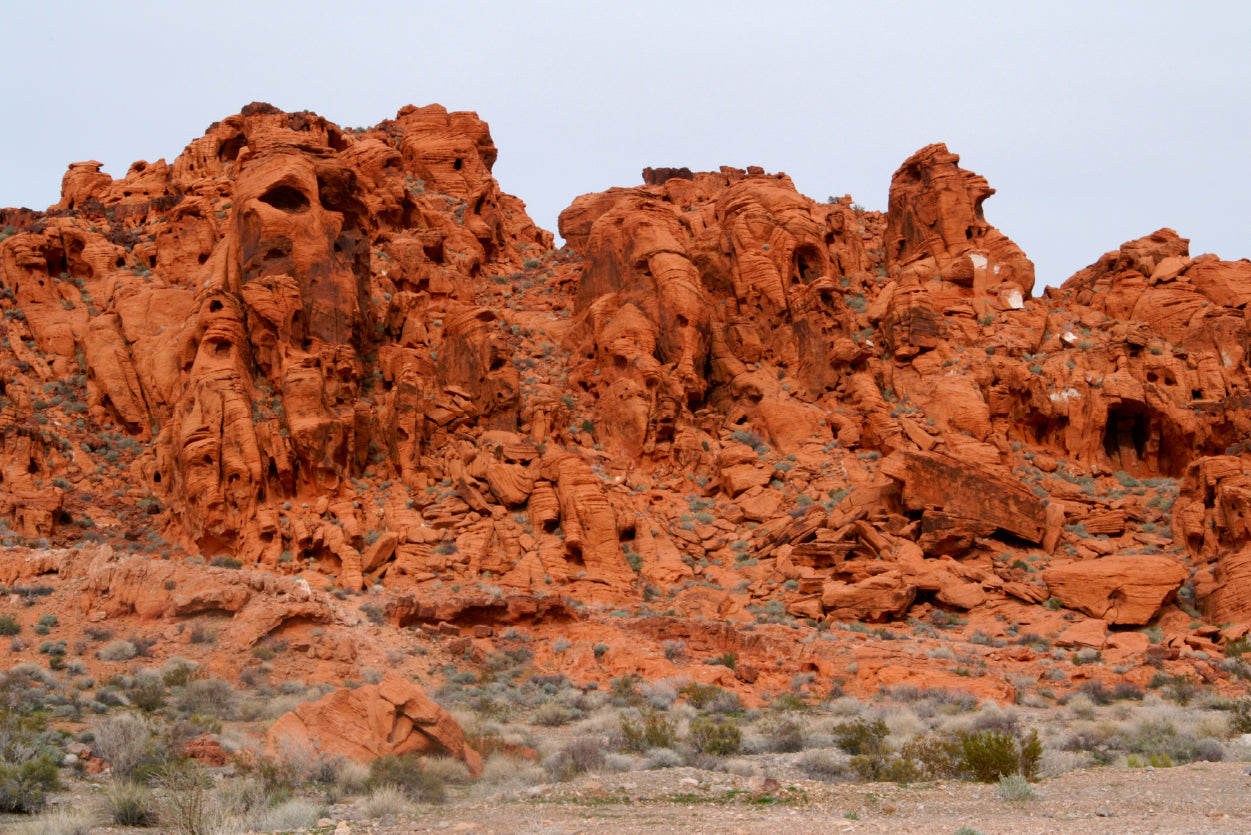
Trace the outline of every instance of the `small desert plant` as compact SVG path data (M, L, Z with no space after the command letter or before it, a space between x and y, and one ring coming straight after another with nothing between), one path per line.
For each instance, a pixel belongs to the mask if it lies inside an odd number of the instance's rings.
M1003 777L1018 773L1027 779L1036 778L1042 754L1042 745L1036 731L1031 731L1028 736L1020 740L1010 733L989 729L961 734L960 741L963 770L970 778L980 782L994 783Z
M599 768L604 764L606 752L603 740L597 737L584 736L573 740L544 763L544 767L557 781L567 781L579 774Z
M370 766L370 776L365 786L371 790L379 786L390 785L398 788L414 801L430 803L442 803L446 798L445 780L438 774L426 768L420 757L414 754L391 755L377 759Z
M671 748L675 740L675 731L674 722L664 714L651 709L645 709L635 715L623 714L619 721L620 747L627 751L644 752L657 748Z
M558 727L567 724L579 715L577 711L558 702L547 702L536 711L532 719L533 724L545 727Z
M162 728L153 720L134 712L125 712L102 718L94 723L92 729L95 741L93 745L95 752L110 764L114 775L122 777L141 777L147 775L168 761L169 753Z
M845 761L831 749L825 748L820 748L804 752L797 762L798 767L810 778L821 780L830 780L843 779L847 774L847 767Z
M1035 799L1035 793L1030 783L1024 776L1017 774L1001 777L998 783L998 795L1002 800L1012 802L1021 802Z
M71 808L60 808L41 815L18 830L23 835L87 835L97 822L94 814L89 811Z
M841 724L834 729L835 744L846 753L853 755L864 755L884 752L887 748L885 741L890 732L888 727L882 719L871 720L859 719L852 722Z
M160 805L160 819L162 824L180 835L212 835L217 826L216 812L212 799L211 779L202 765L192 760L181 760L170 764L159 771L157 781L162 790Z
M99 659L106 661L123 661L133 659L137 653L137 649L133 643L125 640L115 640L105 645L99 652Z
M194 714L208 716L223 720L228 720L234 718L236 695L234 688L227 682L221 679L211 678L192 681L187 684L177 702L178 709L184 715Z
M325 813L325 807L308 798L296 797L288 799L262 811L250 823L252 828L258 831L271 832L301 831L311 829Z
M741 730L733 722L718 719L696 718L690 722L687 741L697 752L718 756L725 756L738 753L742 739Z
M1231 733L1237 735L1251 733L1251 699L1245 698L1233 702L1231 706L1229 721Z
M735 692L725 690L715 685L707 685L696 682L692 682L681 689L678 693L685 697L688 703L698 710L721 713L735 713L742 709L741 699Z
M47 802L47 793L56 790L60 784L56 761L49 753L15 764L0 764L0 812L31 814L41 811Z
M126 779L111 782L104 791L102 803L106 816L111 822L121 826L138 827L148 827L155 826L159 817L156 798L147 787Z
M393 785L381 785L373 788L364 800L360 801L358 805L360 815L367 819L372 819L409 813L415 809L414 805L405 792Z
M758 728L765 741L767 750L777 753L797 752L803 750L808 729L802 717L790 711L773 711L766 714L760 722Z

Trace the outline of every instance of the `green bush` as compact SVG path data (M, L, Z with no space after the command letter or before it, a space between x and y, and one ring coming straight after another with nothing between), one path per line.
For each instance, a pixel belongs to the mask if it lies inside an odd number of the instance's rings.
M865 755L879 753L887 749L886 740L890 730L882 719L872 720L858 719L852 722L841 724L834 729L833 734L836 745L845 752L852 755Z
M742 735L741 730L732 722L718 719L696 718L689 723L688 742L698 752L721 757L738 753L741 745Z
M964 773L971 779L986 783L996 783L1003 777L1019 774L1027 779L1033 779L1037 776L1042 754L1042 745L1035 730L1019 742L1011 733L990 729L961 734L959 738Z
M627 714L622 716L619 721L620 747L628 751L643 752L656 748L672 748L675 740L675 729L673 721L663 714L655 710L647 709L638 713L637 718Z
M13 636L18 635L21 631L21 627L13 615L0 616L0 636Z
M367 790L389 785L398 788L415 801L430 803L443 803L446 798L446 785L441 776L425 768L424 764L418 755L411 753L397 756L391 755L377 759L370 766L370 774L365 786Z
M54 755L47 753L16 765L6 764L0 765L0 812L29 814L38 812L46 806L48 792L58 789L60 785L57 765Z
M901 756L916 763L919 769L931 779L949 779L958 777L962 774L961 745L957 740L946 736L931 735L913 739L902 747Z
M698 710L705 710L721 713L735 713L742 709L741 699L737 694L717 686L693 682L680 689L679 694L685 697L690 705Z
M1232 734L1237 735L1251 733L1251 699L1245 698L1234 702L1231 706L1230 717L1230 729Z

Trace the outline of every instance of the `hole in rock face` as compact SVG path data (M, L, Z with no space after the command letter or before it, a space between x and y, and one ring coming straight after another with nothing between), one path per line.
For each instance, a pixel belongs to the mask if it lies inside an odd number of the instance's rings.
M1186 470L1194 440L1185 437L1176 425L1165 416L1152 410L1144 404L1133 402L1123 402L1109 408L1103 439L1103 448L1112 466L1138 477L1158 474L1177 478Z
M299 213L309 210L310 202L306 196L296 188L286 185L280 185L270 189L259 198L262 202L288 213Z
M222 143L219 147L218 152L218 159L222 162L232 162L237 158L246 140L245 136L241 134L236 134Z
M800 246L795 249L793 265L794 269L792 278L800 280L804 283L808 283L820 277L822 271L820 254L812 246Z
M458 171L462 170L463 165L463 161L460 157L454 160L454 170Z
M223 307L223 303L219 300L213 300L209 305L210 312L215 312L220 311Z

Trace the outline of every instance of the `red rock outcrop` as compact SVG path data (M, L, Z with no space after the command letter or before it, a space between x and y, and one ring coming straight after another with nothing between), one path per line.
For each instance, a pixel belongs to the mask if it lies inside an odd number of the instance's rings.
M647 169L642 185L579 197L560 215L561 253L490 174L497 153L486 125L473 114L410 106L373 128L345 130L318 116L254 104L212 126L172 161L139 162L115 180L93 162L73 164L50 211L0 210L0 547L35 546L0 569L0 581L64 580L83 619L133 620L182 641L177 621L214 620L223 648L284 649L317 673L386 655L360 625L429 629L470 657L485 658L497 627L585 630L587 647L544 662L590 677L640 670L675 675L671 660L650 656L601 616L667 611L672 621L832 628L842 620L969 622L969 630L1003 630L1008 617L1053 636L1071 624L1038 604L1051 599L1096 618L1069 637L1085 647L1108 625L1161 625L1176 660L1251 621L1248 489L1251 266L1190 254L1187 241L1168 229L1128 243L1036 298L1032 263L983 213L991 188L940 144L914 153L892 178L888 212L865 211L846 197L820 204L764 169ZM758 657L725 685L785 688L769 658ZM836 676L831 662L788 656L787 671ZM863 669L907 670L906 660L866 657ZM1111 632L1108 651L1143 653ZM56 549L81 542L109 543L110 551ZM604 655L591 631L618 636ZM723 635L704 649L738 651ZM1201 616L1233 630L1188 626Z
M394 674L388 674L377 684L333 691L317 701L305 703L280 717L267 732L266 745L271 754L282 756L308 755L337 756L364 763L383 756L413 753L450 756L465 763L472 776L480 776L482 767L481 755L468 745L455 719L427 697L420 687Z
M1052 593L1062 604L1112 624L1145 625L1157 615L1161 606L1171 598L1188 575L1186 569L1176 561L1164 556L1144 554L1117 554L1099 559L1055 565L1043 571L1043 579Z
M889 195L889 207L884 241L888 267L897 270L901 280L913 277L922 282L936 281L968 288L975 297L1000 296L1013 308L1020 308L1033 290L1035 268L1018 246L985 220L982 203L995 192L983 177L958 167L960 156L950 153L943 143L924 147L907 159L892 178Z

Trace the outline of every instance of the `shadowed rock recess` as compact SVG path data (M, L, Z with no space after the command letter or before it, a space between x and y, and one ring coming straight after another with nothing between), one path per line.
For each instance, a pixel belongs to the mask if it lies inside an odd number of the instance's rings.
M220 675L274 674L338 683L365 666L430 677L452 656L480 661L520 634L538 666L584 684L626 674L720 683L756 704L806 674L812 693L915 683L1010 700L1015 675L1038 675L1051 653L1015 636L1032 635L1102 651L1105 665L1075 667L1061 691L1090 676L1142 684L1162 670L1233 687L1219 651L1251 627L1250 263L1189 254L1188 241L1166 228L1125 244L1039 296L1032 262L983 212L992 189L940 143L918 150L892 177L886 213L804 197L784 173L647 168L641 184L578 197L558 218L563 250L491 176L498 150L477 114L410 106L372 128L341 128L316 115L255 103L212 126L172 161L137 162L118 180L92 161L70 164L58 203L46 211L0 209L0 581L12 588L46 585L66 635L102 622L155 635L154 655L193 654ZM384 697L371 692L310 707L291 727L341 711L343 727L373 723ZM938 627L972 637L973 671L910 651ZM364 752L422 750L406 731L338 743ZM20 622L29 619L19 594L0 602ZM459 731L446 730L441 748L463 754ZM394 675L379 687L419 702ZM9 662L38 656L14 646ZM731 652L736 663L698 664ZM216 641L191 639L209 625Z

